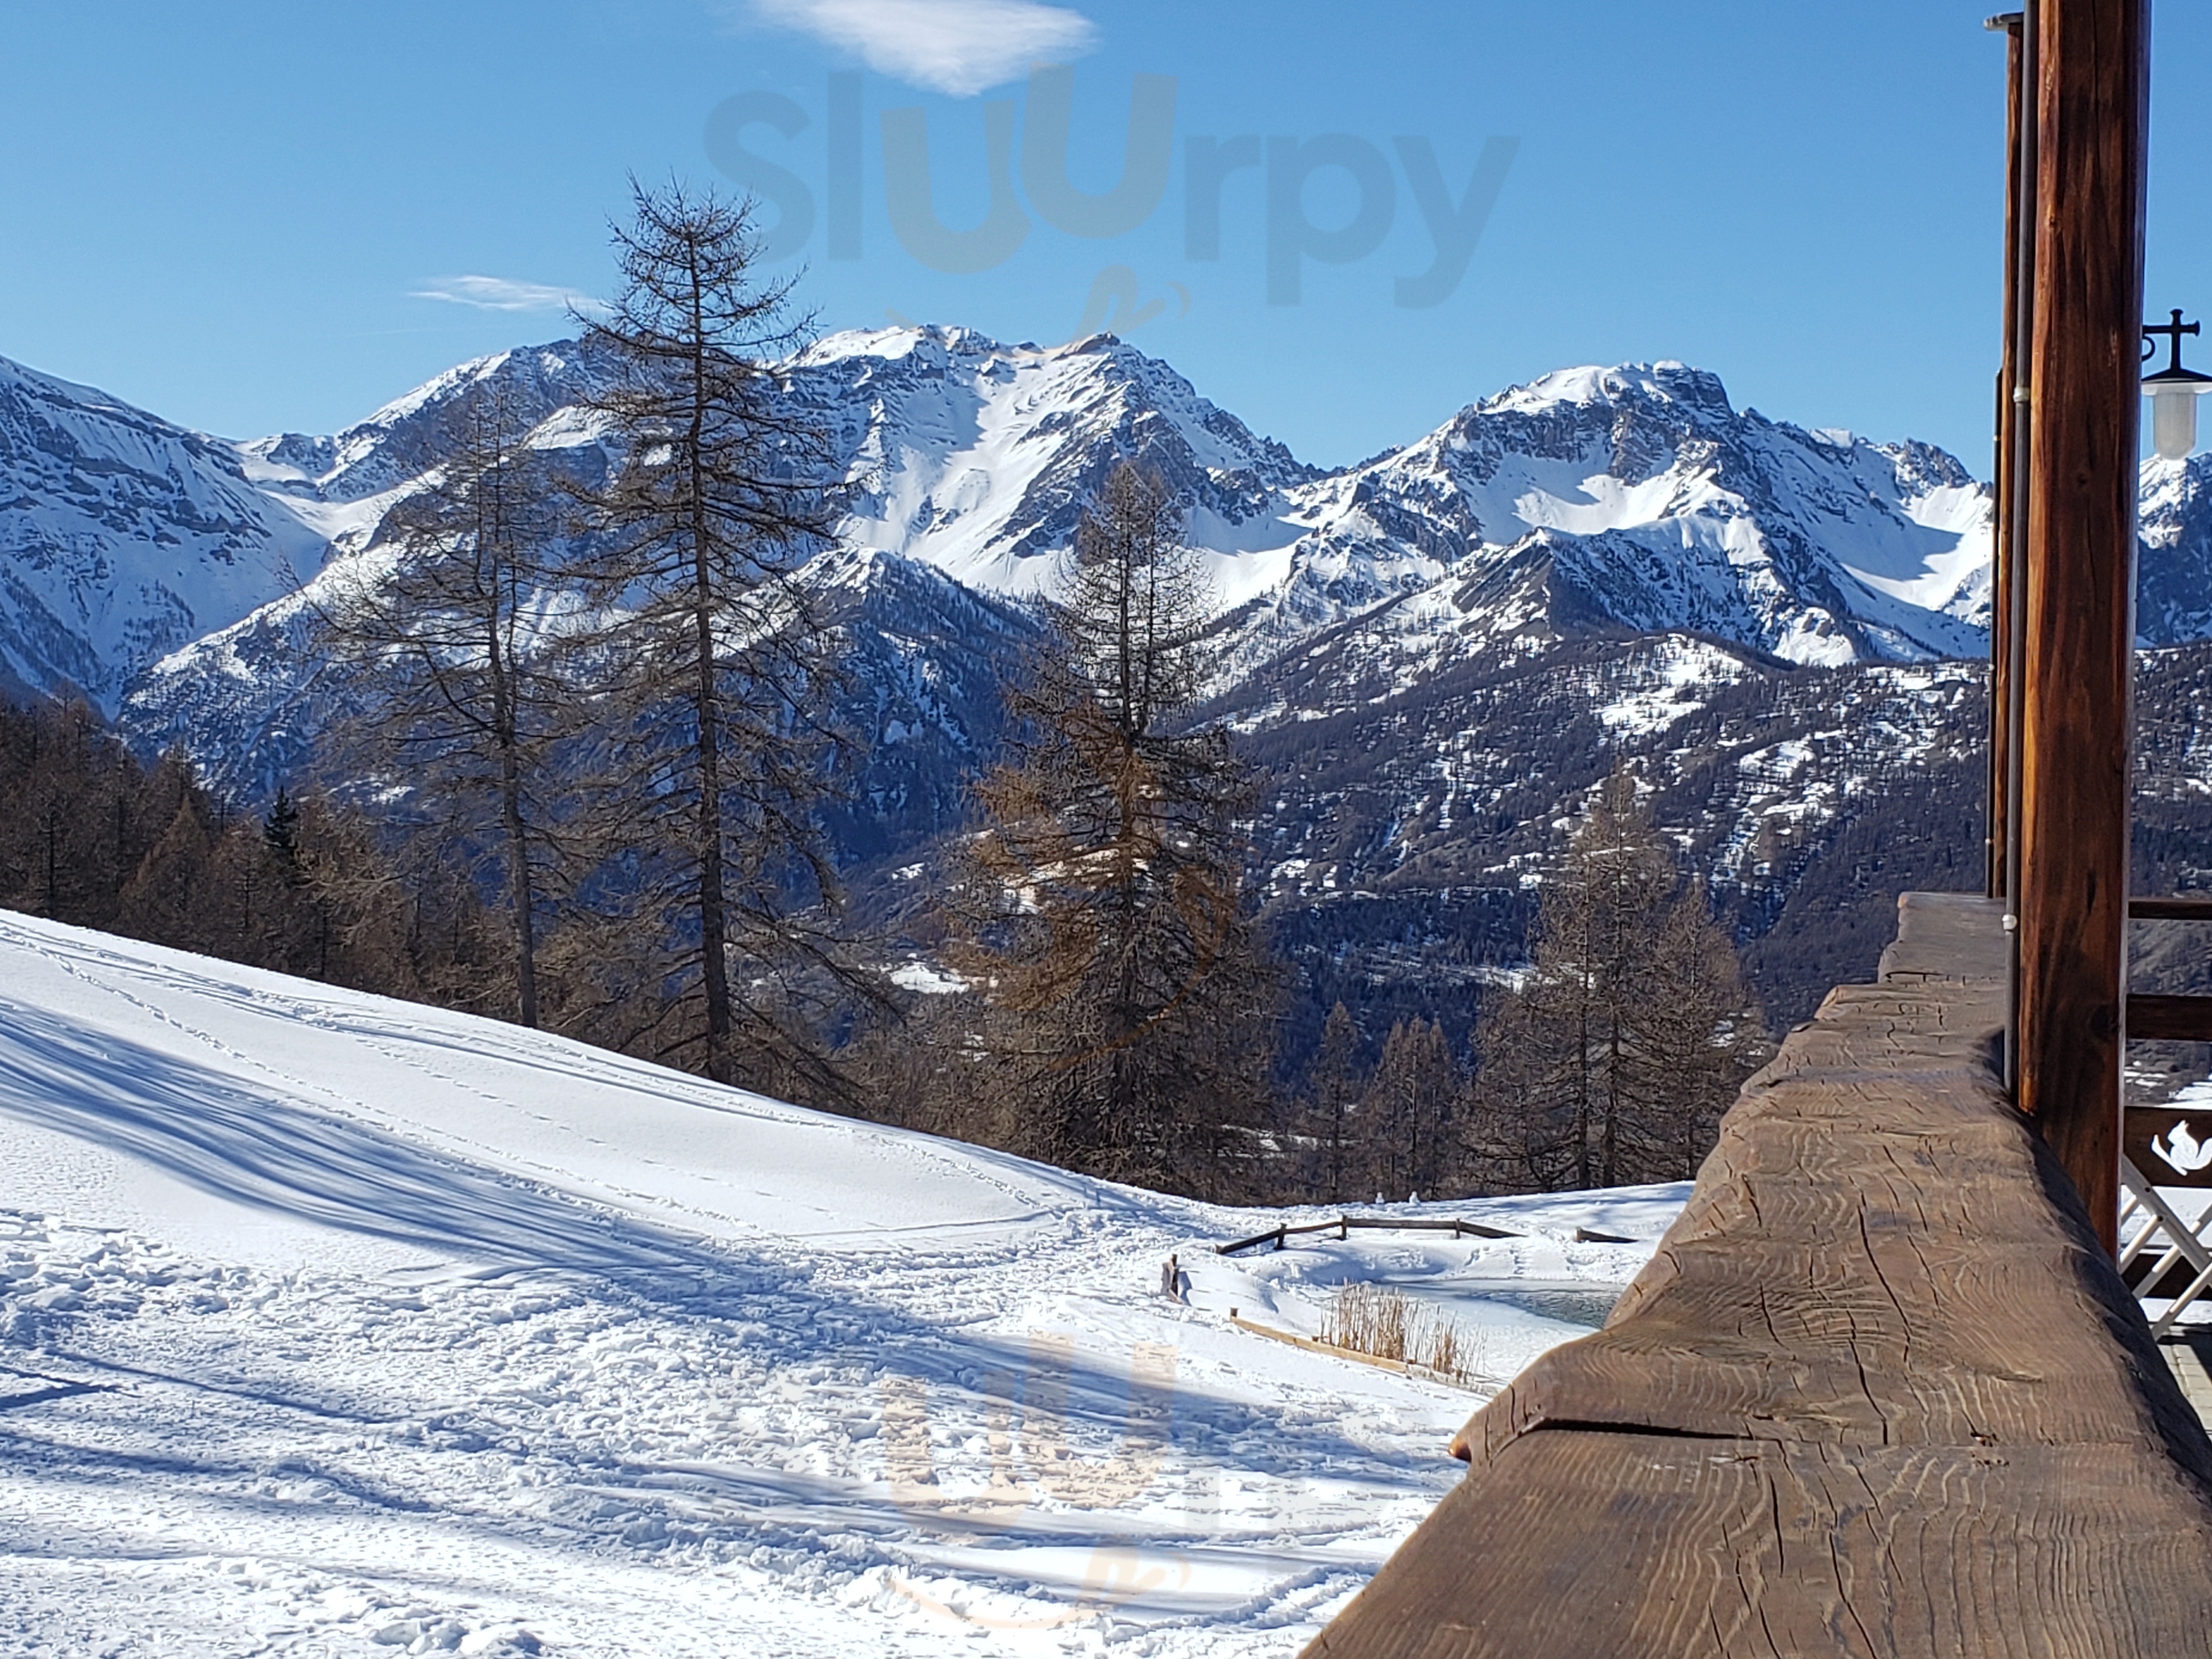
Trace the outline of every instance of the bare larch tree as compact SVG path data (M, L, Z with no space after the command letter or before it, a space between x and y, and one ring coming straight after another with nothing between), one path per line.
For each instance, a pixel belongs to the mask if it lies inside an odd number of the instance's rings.
M751 204L670 185L651 191L633 184L634 216L613 231L622 289L605 313L585 319L585 348L607 375L587 404L617 459L606 477L577 485L589 552L581 573L598 624L580 642L590 676L617 716L604 734L596 811L636 910L661 944L653 980L677 991L651 998L649 1046L721 1079L775 1086L807 1040L787 1015L790 974L830 966L833 944L819 908L836 888L814 814L824 788L826 693L835 679L830 645L812 616L798 573L831 537L838 490L824 434L781 395L779 364L805 342L808 322L791 314L789 283L758 283Z
M465 393L453 415L453 449L422 488L391 508L371 545L317 583L316 631L325 652L347 672L355 710L337 728L336 751L366 771L356 781L404 792L406 809L468 863L494 862L511 928L515 1013L526 1026L540 1024L537 934L560 851L556 811L540 787L550 750L575 723L576 702L544 631L550 544L556 528L546 466L527 444L529 424L499 379L491 375Z
M1462 1162L1452 1120L1464 1083L1441 1024L1418 1018L1394 1024L1359 1104L1358 1133L1364 1182L1391 1200L1422 1193L1438 1198L1457 1174Z
M1351 1121L1363 1093L1358 1067L1360 1037L1358 1027L1342 1000L1335 1001L1326 1020L1320 1047L1309 1071L1312 1176L1307 1183L1311 1195L1333 1205L1344 1202L1349 1179L1355 1186L1365 1170L1352 1142L1359 1127Z

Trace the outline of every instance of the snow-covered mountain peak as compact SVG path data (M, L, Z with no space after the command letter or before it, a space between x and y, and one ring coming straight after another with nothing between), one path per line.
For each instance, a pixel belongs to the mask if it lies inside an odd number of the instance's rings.
M1188 538L1205 552L1224 626L1219 670L1232 680L1313 633L1417 593L1431 597L1395 614L1462 652L1536 631L1692 629L1804 662L1978 654L1986 637L1986 497L1963 465L1938 449L1811 432L1734 406L1717 375L1671 361L1565 368L1468 404L1433 432L1353 467L1322 472L1212 403L1171 367L1108 333L1051 348L1006 343L964 328L902 326L830 334L781 365L792 413L822 427L853 490L841 539L874 557L844 568L840 582L890 582L896 565L924 565L978 592L1017 597L1052 591L1081 515L1115 465L1132 459L1158 472L1188 507ZM605 369L573 339L497 353L454 367L334 435L281 434L235 445L182 431L94 392L13 368L0 375L0 477L32 510L10 514L3 533L21 553L0 599L0 669L31 690L82 684L111 707L128 682L165 657L164 687L191 678L179 648L224 633L339 556L368 547L390 506L439 473L478 398L496 391L543 449L569 449L589 468L606 436L583 405ZM166 690L158 729L173 733L179 705ZM274 641L287 629L253 627L235 637ZM166 559L160 577L125 570Z
M960 359L982 359L1020 354L1046 356L1035 346L1009 347L975 330L958 325L900 324L886 327L844 330L821 337L794 353L787 366L795 372L853 359L875 359L888 362L911 358L940 369Z
M89 413L146 422L166 428L168 424L144 413L100 389L50 374L5 356L0 356L0 388L14 383L29 395L77 407Z
M1539 414L1564 406L1577 409L1630 407L1650 404L1677 404L1686 410L1724 419L1735 414L1719 375L1671 360L1650 362L1577 367L1553 371L1528 383L1502 391L1470 406L1469 414L1517 413Z
M1872 445L1846 434L1810 432L1735 408L1717 374L1663 361L1563 370L1471 404L1431 434L1319 486L1315 537L1334 544L1304 566L1340 588L1362 569L1375 600L1445 582L1466 608L1473 638L1598 627L1705 632L1802 663L1974 654L1982 648L1987 617L1988 497L1956 459L1924 444Z
M1297 533L1279 520L1282 491L1315 476L1279 445L1256 436L1164 364L1105 334L1053 349L1005 345L969 331L928 327L832 335L792 360L791 395L822 420L847 462L854 499L843 533L852 544L914 557L984 591L1021 595L1049 589L1079 516L1115 464L1129 458L1156 471L1191 505L1195 538L1217 555L1224 602L1236 601L1281 573L1279 554Z
M484 384L517 357L516 351L508 350L478 357L453 368L374 411L367 419L349 430L341 440L380 430L389 430L428 407L453 401L477 386Z
M410 483L437 464L457 441L462 415L474 397L492 387L504 393L517 420L527 427L538 425L575 404L594 380L586 353L577 341L562 341L538 347L519 348L480 357L448 369L335 435L276 434L234 446L251 478L264 489L330 503L357 502Z
M2148 645L2169 645L2212 635L2212 453L2200 453L2179 462L2150 458L2142 462L2140 529L2143 551L2138 576L2136 621L2139 640Z
M2170 540L2174 530L2173 517L2193 496L2212 485L2212 453L2202 453L2181 460L2168 460L2154 455L2142 460L2139 468L2142 514L2145 522L2145 540Z
M231 445L159 419L101 392L0 360L0 690L23 696L71 688L112 714L131 672L139 665L287 592L319 568L325 541L314 528L251 483Z

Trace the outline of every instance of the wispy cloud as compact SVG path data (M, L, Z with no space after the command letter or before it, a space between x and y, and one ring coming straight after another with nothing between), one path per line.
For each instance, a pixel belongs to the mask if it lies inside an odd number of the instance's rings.
M913 85L963 97L1020 76L1035 61L1063 62L1091 48L1097 35L1092 22L1079 12L1032 0L752 0L761 16L858 54L870 68Z
M599 310L601 303L592 296L570 289L478 275L434 278L425 288L412 291L410 296L463 305L482 309L512 312L545 312L574 310L587 313Z

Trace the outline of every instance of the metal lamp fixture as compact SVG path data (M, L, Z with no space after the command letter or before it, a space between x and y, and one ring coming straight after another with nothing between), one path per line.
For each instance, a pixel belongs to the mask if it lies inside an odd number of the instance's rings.
M2143 326L2145 362L2154 355L2158 336L2169 337L2172 355L2168 367L2142 380L2143 392L2153 399L2153 446L2159 457L2170 460L2185 459L2197 443L2197 398L2212 390L2212 376L2183 368L2180 359L2181 336L2200 334L2199 323L2183 323L2181 309L2172 309L2169 325Z

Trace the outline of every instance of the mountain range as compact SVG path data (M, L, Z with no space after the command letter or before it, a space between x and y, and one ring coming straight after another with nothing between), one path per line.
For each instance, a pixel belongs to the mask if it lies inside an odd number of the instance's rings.
M1884 873L1917 879L1978 860L1978 709L1990 617L1989 492L1958 459L1930 446L1800 427L1735 406L1717 375L1673 362L1567 369L1470 404L1435 431L1348 468L1315 468L1205 398L1169 366L1105 335L1054 349L1003 344L962 329L900 329L830 335L785 364L785 398L825 430L854 486L839 546L811 569L829 614L853 641L851 726L874 739L862 787L833 827L854 885L895 915L899 877L962 817L962 781L996 741L997 685L1036 627L1022 602L1050 587L1080 513L1114 464L1132 457L1164 476L1188 508L1188 540L1206 550L1218 620L1206 713L1231 720L1274 777L1257 830L1272 915L1313 997L1431 1000L1517 952L1532 896L1581 792L1621 756L1639 757L1672 829L1759 964L1776 936L1806 938L1763 971L1772 1012L1797 1013L1810 986L1887 926ZM225 441L176 427L100 393L0 360L0 684L16 696L74 690L148 750L182 746L226 793L254 799L301 769L336 699L306 641L314 583L371 550L386 513L441 466L474 402L495 387L545 451L602 445L579 404L603 372L583 345L562 341L461 364L338 434ZM2139 617L2147 647L2212 638L2212 460L2145 463ZM1882 852L1867 879L1830 892L1825 921L1792 914L1832 886L1838 849L1905 804L1949 802L1922 856Z

